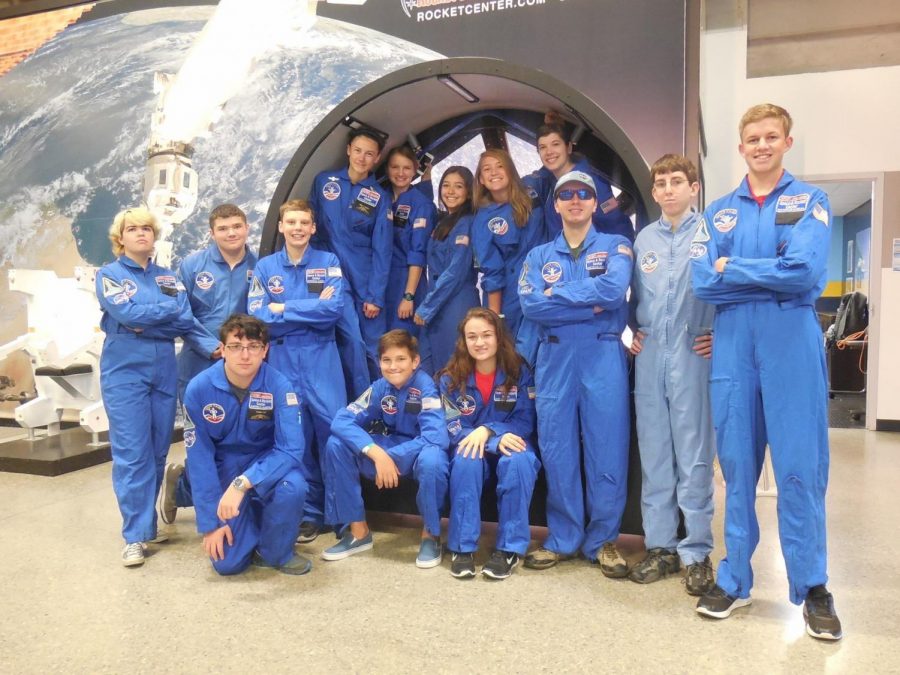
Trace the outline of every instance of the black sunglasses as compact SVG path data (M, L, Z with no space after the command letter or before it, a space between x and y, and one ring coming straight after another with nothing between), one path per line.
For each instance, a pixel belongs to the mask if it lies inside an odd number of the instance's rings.
M556 196L560 201L570 201L576 194L580 200L594 199L594 192L588 188L580 188L578 189L564 189L559 191Z

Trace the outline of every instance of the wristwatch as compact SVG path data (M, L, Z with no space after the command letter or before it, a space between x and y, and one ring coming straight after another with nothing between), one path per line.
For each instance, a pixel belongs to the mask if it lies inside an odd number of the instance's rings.
M410 301L414 301L415 297L412 293L406 292L405 292L403 296L403 300Z
M231 485L237 490L241 492L246 492L248 488L247 480L244 476L240 475L233 480Z

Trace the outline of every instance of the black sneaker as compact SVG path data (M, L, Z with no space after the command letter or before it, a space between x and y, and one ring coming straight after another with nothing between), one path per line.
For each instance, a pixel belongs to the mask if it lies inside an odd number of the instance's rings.
M511 575L514 568L519 564L520 560L519 556L515 553L506 552L495 548L489 559L482 569L482 574L487 577L498 580L506 579Z
M720 586L716 585L711 590L700 598L696 607L696 611L705 616L717 619L723 619L729 617L734 609L747 606L752 603L750 598L740 598L727 594Z
M707 556L703 561L687 565L686 574L684 581L687 593L693 596L702 596L710 591L715 584L713 568L710 558Z
M823 584L810 589L805 600L803 612L807 633L814 638L822 640L829 640L833 641L842 639L842 630L841 623L834 609L833 597Z
M296 540L297 544L309 543L315 540L320 534L320 528L315 522L307 521L300 524L299 534Z
M462 553L452 552L451 557L451 575L456 578L461 579L474 578L476 574L474 561L474 557L472 553Z
M680 560L677 553L663 548L654 548L649 550L647 556L628 573L628 578L636 583L647 584L657 581L680 570Z

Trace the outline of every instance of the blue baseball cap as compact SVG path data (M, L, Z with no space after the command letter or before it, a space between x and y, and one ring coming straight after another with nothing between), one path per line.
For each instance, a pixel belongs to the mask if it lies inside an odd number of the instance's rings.
M560 177L556 183L554 190L554 198L563 186L568 183L579 183L591 189L595 196L597 192L595 184L591 176L584 172L575 170L577 171L571 171Z

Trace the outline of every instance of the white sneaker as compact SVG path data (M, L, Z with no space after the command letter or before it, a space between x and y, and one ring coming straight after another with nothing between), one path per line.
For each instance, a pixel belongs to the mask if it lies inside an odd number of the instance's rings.
M159 544L168 541L170 537L171 528L162 527L158 527L156 535L154 538L149 540L144 543Z
M122 563L125 566L137 566L142 565L145 561L144 548L144 544L140 542L125 545L121 555Z

